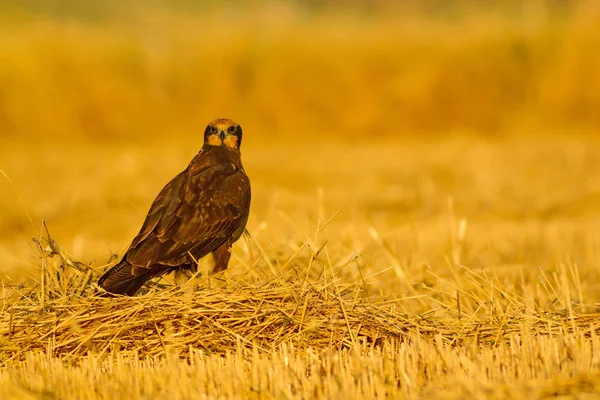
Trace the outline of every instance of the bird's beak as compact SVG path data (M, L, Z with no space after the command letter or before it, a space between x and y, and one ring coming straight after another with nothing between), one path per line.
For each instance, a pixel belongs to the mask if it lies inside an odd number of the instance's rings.
M223 140L225 138L226 134L224 130L221 130L218 135L221 140Z

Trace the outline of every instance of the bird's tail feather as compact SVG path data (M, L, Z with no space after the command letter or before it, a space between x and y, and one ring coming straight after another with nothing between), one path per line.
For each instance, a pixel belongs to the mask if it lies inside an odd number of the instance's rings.
M122 261L106 272L99 280L98 285L111 294L118 294L130 296L134 295L148 280L154 277L154 274L149 272L136 276L133 273L133 266L125 260Z

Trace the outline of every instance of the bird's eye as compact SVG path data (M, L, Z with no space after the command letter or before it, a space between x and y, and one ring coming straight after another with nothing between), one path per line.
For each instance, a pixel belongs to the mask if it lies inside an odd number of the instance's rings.
M215 126L211 126L210 128L210 132L212 133L216 133L217 131L216 127Z
M235 128L234 126L230 126L228 129L229 134L230 133L234 133L235 132Z

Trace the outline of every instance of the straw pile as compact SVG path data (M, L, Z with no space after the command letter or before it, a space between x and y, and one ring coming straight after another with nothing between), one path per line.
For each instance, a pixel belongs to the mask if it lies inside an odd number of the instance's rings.
M200 351L206 354L221 354L235 349L271 351L282 344L291 344L298 350L309 348L316 349L366 348L378 346L385 342L406 340L410 332L454 345L470 343L492 345L508 341L516 335L556 335L577 332L599 333L598 316L576 316L573 310L554 312L520 309L515 312L487 316L439 317L433 312L409 316L394 305L366 297L361 284L342 284L331 277L311 283L274 276L268 283L253 284L229 279L223 287L213 289L208 278L193 279L179 286L155 287L143 296L110 298L101 297L95 283L100 272L87 265L72 260L58 249L58 245L49 237L42 259L41 281L29 288L4 286L4 301L0 324L2 362L22 359L30 352L39 352L72 361L91 353L101 358L118 354L140 357L151 357L173 354L185 357L193 351Z
M359 284L345 285L330 279L330 282L301 283L279 277L258 285L244 286L243 282L228 280L221 288L211 288L209 279L205 277L190 280L180 286L150 285L149 293L141 296L108 298L100 296L101 292L95 284L100 273L88 265L74 261L61 251L50 237L42 258L42 273L38 283L29 287L4 287L5 305L0 323L0 330L3 339L0 345L10 359L19 359L28 352L39 351L69 359L91 353L101 356L119 351L144 356L154 356L162 354L182 354L192 350L201 350L210 354L221 353L241 346L250 349L257 348L267 351L283 343L293 343L298 347L335 348L350 347L356 343L378 344L384 339L401 337L406 328L399 315L392 320L380 313L379 308L362 297Z

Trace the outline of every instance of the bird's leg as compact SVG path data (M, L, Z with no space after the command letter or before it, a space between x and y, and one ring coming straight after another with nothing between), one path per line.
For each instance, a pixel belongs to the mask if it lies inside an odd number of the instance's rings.
M174 279L176 285L180 286L184 284L186 282L191 279L194 274L194 272L189 268L180 267L175 270Z
M227 269L228 265L231 255L231 250L230 252L231 246L226 242L214 251L212 253L214 260L215 264L211 271L211 274L215 274L224 270Z

